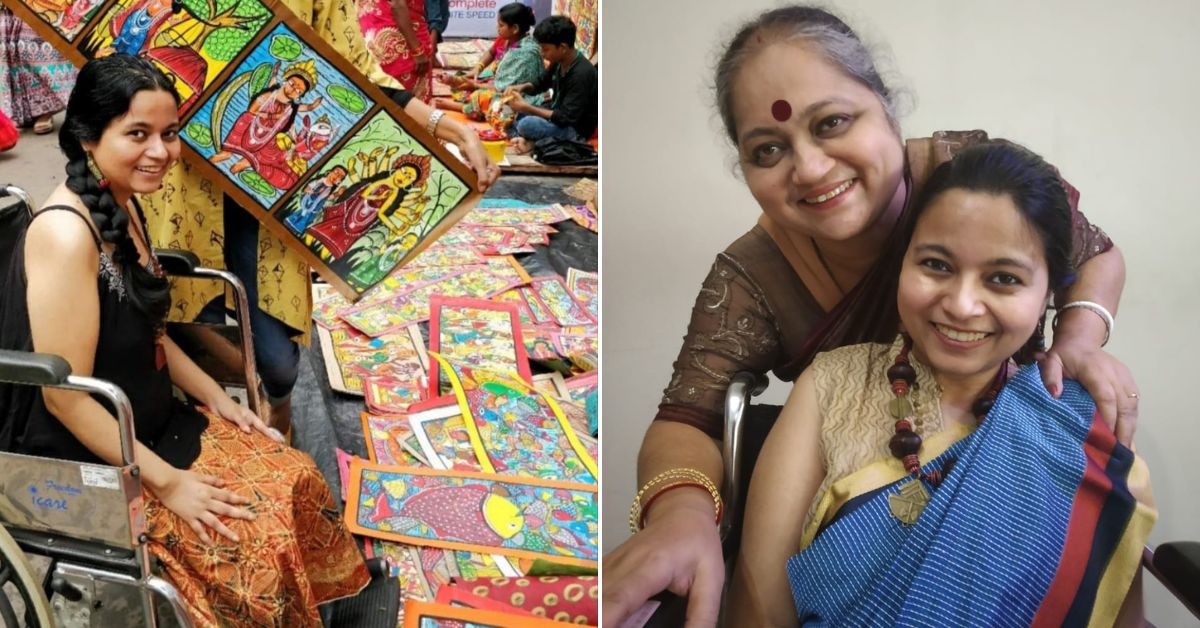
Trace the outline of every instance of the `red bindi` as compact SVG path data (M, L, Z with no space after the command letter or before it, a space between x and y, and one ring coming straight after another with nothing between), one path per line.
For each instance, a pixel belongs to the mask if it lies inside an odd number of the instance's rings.
M790 105L787 101L781 99L774 102L771 108L772 114L775 119L780 122L784 122L791 118L792 113L792 109Z

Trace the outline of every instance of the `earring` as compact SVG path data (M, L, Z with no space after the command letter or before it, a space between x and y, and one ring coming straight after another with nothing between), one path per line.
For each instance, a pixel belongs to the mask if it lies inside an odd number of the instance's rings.
M91 174L96 180L100 189L104 190L108 188L109 184L108 180L104 176L96 164L90 152L87 155L87 166Z
M1014 358L1017 363L1022 365L1034 363L1046 350L1044 330L1046 317L1047 313L1044 311L1038 322L1033 334L1027 342L1017 353Z

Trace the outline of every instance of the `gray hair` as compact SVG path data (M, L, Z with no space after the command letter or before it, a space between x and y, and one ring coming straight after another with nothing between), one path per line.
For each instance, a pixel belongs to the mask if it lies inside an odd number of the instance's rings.
M733 112L733 86L738 74L746 62L765 47L777 42L798 42L812 47L848 76L872 90L878 98L893 128L899 133L896 99L892 89L882 80L870 51L854 31L842 20L824 9L800 5L792 5L765 12L743 25L725 48L715 68L714 87L717 107L727 134L733 144L737 146L737 127Z

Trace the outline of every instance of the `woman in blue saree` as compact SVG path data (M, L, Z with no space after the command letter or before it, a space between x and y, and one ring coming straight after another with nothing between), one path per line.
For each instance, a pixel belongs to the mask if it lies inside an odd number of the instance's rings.
M1031 152L1012 144L995 142L968 148L937 169L923 191L905 249L889 252L896 272L885 308L864 309L860 316L888 316L902 332L894 342L857 344L819 355L797 381L759 459L750 488L742 544L727 610L735 625L946 625L1110 625L1140 616L1140 586L1136 584L1142 548L1156 517L1145 463L1115 437L1084 390L1069 380L1061 390L1047 391L1031 358L1040 348L1048 299L1072 281L1069 204L1055 170ZM1108 313L1086 301L1059 307L1088 309L1105 318Z

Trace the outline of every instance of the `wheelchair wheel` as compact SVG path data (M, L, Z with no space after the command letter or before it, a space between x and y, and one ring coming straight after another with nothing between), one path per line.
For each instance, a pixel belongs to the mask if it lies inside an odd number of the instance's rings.
M0 620L5 628L16 628L22 626L41 628L51 628L54 624L51 619L51 611L47 598L26 557L6 529L0 526L0 592ZM19 619L18 612L23 616Z

